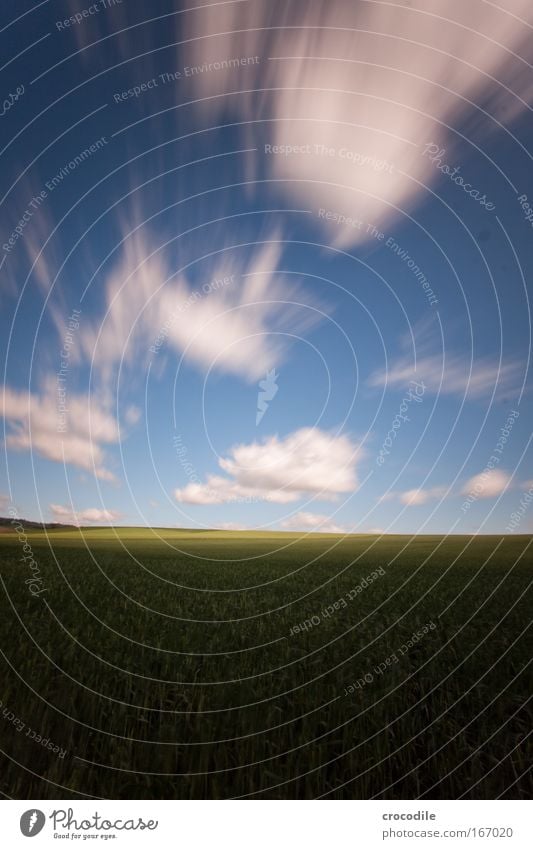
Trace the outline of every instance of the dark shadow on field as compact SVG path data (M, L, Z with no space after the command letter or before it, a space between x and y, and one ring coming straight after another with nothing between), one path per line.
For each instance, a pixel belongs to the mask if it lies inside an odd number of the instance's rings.
M161 542L124 528L119 542L96 532L77 532L51 533L52 548L42 534L28 534L41 584L27 583L31 575L15 536L0 539L2 590L1 791L17 799L86 798L313 798L326 794L331 798L531 798L531 632L531 537L382 537L262 537L224 533L171 534Z

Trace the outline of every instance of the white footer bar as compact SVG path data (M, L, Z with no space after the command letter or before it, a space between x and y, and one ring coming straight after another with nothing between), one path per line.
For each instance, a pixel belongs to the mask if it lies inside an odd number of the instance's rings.
M206 801L159 800L79 801L6 801L0 802L0 832L2 846L58 846L75 843L87 846L146 847L196 849L295 849L299 847L306 849L368 849L374 847L440 847L488 846L503 849L531 849L533 845L533 802L523 801L394 801L270 801L266 800Z

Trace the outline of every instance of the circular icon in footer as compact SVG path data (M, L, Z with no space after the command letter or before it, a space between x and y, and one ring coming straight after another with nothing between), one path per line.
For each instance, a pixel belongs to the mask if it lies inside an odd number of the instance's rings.
M40 833L45 823L45 816L43 812L37 809L30 809L23 813L20 819L20 828L23 835L27 837L33 837Z

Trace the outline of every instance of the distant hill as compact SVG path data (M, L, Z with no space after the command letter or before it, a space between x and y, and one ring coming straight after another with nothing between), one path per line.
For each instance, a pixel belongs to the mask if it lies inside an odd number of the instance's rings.
M65 528L74 528L75 526L63 523L41 523L28 520L23 518L11 519L13 518L0 517L0 533L3 529L14 530L14 524L18 523L22 524L24 528L39 530L49 530Z

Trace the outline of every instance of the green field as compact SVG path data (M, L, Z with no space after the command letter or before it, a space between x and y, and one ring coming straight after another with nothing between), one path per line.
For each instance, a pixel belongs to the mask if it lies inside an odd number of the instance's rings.
M34 572L15 533L0 534L2 593L0 616L2 657L0 726L2 759L0 791L11 798L356 798L532 798L531 631L533 556L532 537L335 536L121 528L27 532Z

